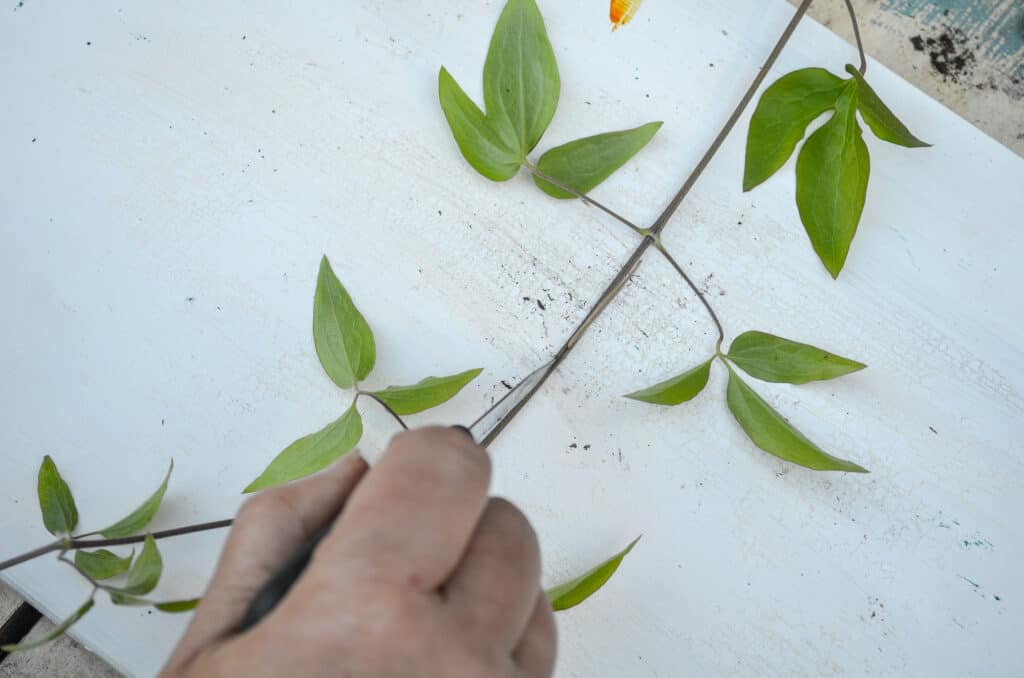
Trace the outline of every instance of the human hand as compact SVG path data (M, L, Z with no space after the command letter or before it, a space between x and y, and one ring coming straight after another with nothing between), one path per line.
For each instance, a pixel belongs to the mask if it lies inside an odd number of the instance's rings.
M539 585L540 557L536 536L523 514L507 501L488 497L490 462L486 452L463 433L441 427L398 434L373 470L353 453L326 471L295 483L267 490L247 501L238 514L213 578L192 622L161 675L165 678L294 676L364 678L406 678L417 676L464 678L548 678L553 672L557 632L550 606ZM236 631L251 600L269 577L344 506L343 512L313 554L310 565L278 606L257 625L240 635Z

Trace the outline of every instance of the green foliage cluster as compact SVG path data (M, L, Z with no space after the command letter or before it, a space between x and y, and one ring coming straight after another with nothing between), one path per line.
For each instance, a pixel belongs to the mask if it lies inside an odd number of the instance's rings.
M165 612L182 612L194 609L199 599L158 602L143 598L157 587L163 571L163 561L155 540L146 530L156 515L164 498L173 466L173 460L162 483L144 502L122 519L103 529L73 537L78 524L79 514L72 492L50 456L45 455L38 474L37 493L44 526L52 534L59 538L63 547L58 558L74 567L93 587L86 601L71 615L45 636L23 644L3 646L0 650L14 652L35 649L57 638L93 608L97 591L106 592L113 604L120 605L150 606ZM136 557L134 549L122 557L107 549L87 550L77 548L75 540L97 533L111 541L144 534L142 549ZM68 550L75 550L73 561L65 556ZM118 580L112 585L109 580Z
M748 134L742 190L749 191L764 182L784 165L805 135L809 124L826 112L833 111L828 121L808 137L798 156L796 167L796 199L800 217L816 253L833 278L837 278L845 263L864 208L870 170L869 153L856 112L880 140L910 148L930 146L913 135L882 101L856 68L847 64L846 71L852 76L845 80L821 68L806 68L786 74L765 90L752 117Z
M647 145L662 126L661 121L577 139L546 150L535 163L529 159L557 111L561 84L554 53L535 0L507 0L493 33L483 69L484 110L470 99L444 66L437 77L440 104L457 145L467 162L483 176L497 182L509 181L525 166L538 188L555 199L591 198L585 196ZM860 123L861 119L879 139L908 148L925 147L880 99L858 70L848 65L846 80L820 68L805 68L785 75L765 90L750 120L742 188L749 192L775 174L790 158L814 121L828 112L832 116L805 140L796 161L796 199L799 215L816 253L834 279L844 266L863 211L871 164ZM789 462L818 471L868 472L861 465L828 454L804 436L749 385L740 373L761 381L796 385L840 377L865 368L864 364L803 343L756 331L741 333L723 354L724 331L712 307L659 241L657 228L641 230L601 205L656 246L702 300L719 330L719 342L711 357L680 374L625 396L631 399L660 406L673 407L694 399L705 389L716 360L727 368L726 404L742 430L758 448ZM385 408L404 427L402 416L420 413L448 401L482 373L479 368L376 390L363 390L361 384L372 374L377 357L373 332L324 256L317 277L313 308L313 337L316 353L327 376L341 389L354 391L350 405L333 422L285 447L243 492L253 492L298 479L321 470L355 448L364 432L358 399L365 397ZM159 583L164 565L154 536L146 531L162 503L174 463L156 491L135 510L109 527L93 532L118 543L142 543L140 551L120 555L107 549L87 550L77 545L78 511L70 489L50 457L45 456L38 474L38 494L44 527L59 538L60 559L75 568L93 587L88 599L52 633L34 642L1 648L7 652L35 648L61 635L94 607L96 593L103 590L116 605L148 605L169 613L193 609L199 599L157 602L145 598ZM570 609L602 588L640 538L581 576L546 591L554 610Z
M438 87L440 103L456 142L467 162L485 177L498 182L512 179L524 165L533 172L537 186L552 197L568 199L576 196L541 177L552 177L579 192L587 192L601 183L644 147L661 127L662 122L652 122L632 129L605 133L574 140L546 151L534 166L526 157L534 150L554 116L559 99L561 85L556 61L540 12L534 0L508 0L493 32L483 71L484 113L468 96L444 67L439 71Z
M830 455L811 442L752 389L738 374L734 366L762 381L795 384L831 379L863 369L865 365L812 346L761 332L749 331L736 338L727 353L717 352L706 361L679 375L639 391L629 394L628 398L657 405L674 406L695 398L707 384L712 363L719 359L728 367L729 379L726 397L727 405L742 429L758 447L782 459L814 470L827 471L868 472L859 465Z
M253 492L301 478L323 469L350 451L358 444L363 432L363 423L357 404L360 396L366 396L388 408L394 415L408 415L422 412L448 401L481 373L482 369L474 369L443 377L428 377L409 386L392 386L379 390L363 391L359 384L371 374L376 362L375 342L371 328L332 269L326 255L321 261L314 297L313 318L313 336L316 353L325 372L338 387L355 391L352 402L340 416L320 430L296 440L283 450L256 479L245 488L244 492Z
M532 171L537 185L556 198L583 197L649 142L662 123L650 123L631 130L588 137L547 151L533 167L525 157L540 139L556 110L560 85L554 55L535 0L508 0L494 31L483 72L486 113L480 111L442 67L439 78L439 100L457 144L466 160L484 176L498 182L512 178L524 164ZM812 68L789 74L767 89L751 121L743 188L749 190L765 180L785 163L813 119L834 108L835 116L807 140L798 163L797 199L815 246L829 270L838 276L862 209L867 180L867 154L854 113L857 109L880 138L907 146L921 145L882 103L856 70L850 68L851 79L842 80L822 69ZM748 332L737 338L728 354L717 352L700 364L675 377L627 396L651 404L674 406L692 399L706 387L714 361L721 359L729 368L728 407L744 432L761 449L787 461L816 470L867 472L861 465L832 456L810 441L743 381L733 366L761 380L798 384L837 377L865 366L815 347L760 332ZM684 274L658 240L657 247ZM637 229L646 238L651 232Z

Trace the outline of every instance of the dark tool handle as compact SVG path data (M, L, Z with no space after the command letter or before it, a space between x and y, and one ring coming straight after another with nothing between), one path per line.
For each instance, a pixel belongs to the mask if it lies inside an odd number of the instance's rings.
M257 624L264 617L271 612L286 595L301 575L310 561L314 550L330 530L334 522L333 520L318 531L301 549L293 554L289 559L261 588L255 596L247 609L239 628L240 631L245 631Z
M273 610L285 596L299 578L309 563L315 549L332 528L334 519L318 531L301 549L292 555L289 559L261 588L251 602L238 629L243 632L254 626ZM460 425L452 426L472 437L468 428Z

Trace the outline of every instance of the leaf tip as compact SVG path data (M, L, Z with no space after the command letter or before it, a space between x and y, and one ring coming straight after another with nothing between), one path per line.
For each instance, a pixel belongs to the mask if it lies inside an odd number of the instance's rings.
M250 494L258 490L257 481L253 481L241 491L242 494Z

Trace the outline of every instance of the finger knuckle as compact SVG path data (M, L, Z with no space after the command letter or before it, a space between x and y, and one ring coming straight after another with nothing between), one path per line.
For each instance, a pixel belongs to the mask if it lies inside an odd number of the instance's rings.
M259 520L268 514L272 513L280 509L283 501L280 495L272 490L266 490L247 499L242 505L239 510L236 518L236 522L241 523Z
M485 450L463 433L451 428L443 427L432 427L399 433L393 438L389 448L389 454L394 454L404 457L419 457L429 455L432 469L445 476L450 475L460 481L485 486L489 485L491 474L491 460Z
M539 543L537 535L532 525L524 513L514 504L503 498L496 497L490 499L486 510L487 518L497 532L505 539L519 552L539 559Z

